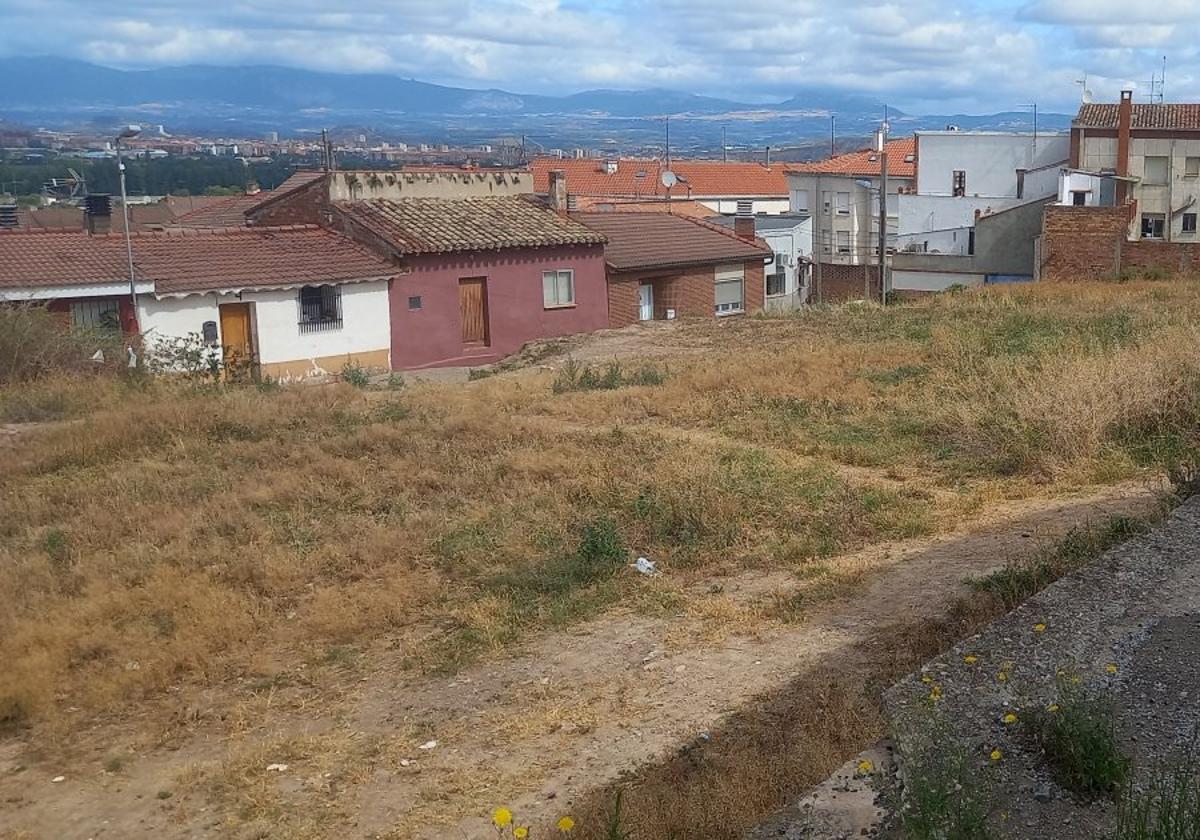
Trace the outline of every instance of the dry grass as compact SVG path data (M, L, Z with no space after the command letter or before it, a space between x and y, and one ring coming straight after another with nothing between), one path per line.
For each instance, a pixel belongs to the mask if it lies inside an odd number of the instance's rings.
M624 564L639 553L653 557L679 587L662 593L661 605L711 615L714 633L752 632L758 622L791 620L797 604L735 604L687 595L688 582L752 567L794 571L802 589L817 560L868 544L925 534L957 524L987 499L1129 477L1188 457L1196 436L1200 334L1188 326L1200 312L1197 286L1185 282L1080 288L1048 287L951 297L887 310L828 310L793 318L680 328L718 348L665 361L671 375L659 384L554 394L552 373L519 372L458 386L420 386L374 393L342 384L280 391L86 379L41 383L45 400L61 396L83 420L27 437L6 453L0 493L0 721L67 735L76 719L64 711L152 710L173 686L214 686L235 677L267 678L302 661L315 669L343 667L345 650L385 636L414 669L451 669L511 646L532 633L575 622L617 603L654 608ZM0 406L24 397L10 388L0 392Z

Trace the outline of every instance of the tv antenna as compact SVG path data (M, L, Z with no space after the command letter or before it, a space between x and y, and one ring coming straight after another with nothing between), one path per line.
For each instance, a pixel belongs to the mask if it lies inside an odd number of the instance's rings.
M1165 99L1165 77L1167 57L1163 55L1161 72L1152 74L1151 79L1146 83L1149 88L1149 101L1153 104L1162 104Z

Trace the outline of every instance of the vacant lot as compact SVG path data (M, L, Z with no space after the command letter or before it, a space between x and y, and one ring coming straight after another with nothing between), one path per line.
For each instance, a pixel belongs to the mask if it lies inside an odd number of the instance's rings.
M1060 500L1149 498L1128 489L1190 464L1200 429L1200 284L1181 280L1145 284L1039 287L955 295L898 307L816 311L789 318L660 325L593 337L535 364L462 385L326 386L289 390L95 378L51 378L1 391L0 525L0 806L28 836L101 836L96 811L118 791L136 799L113 834L296 835L443 836L447 825L478 829L493 806L522 800L544 817L621 765L622 743L584 737L637 725L655 704L608 671L619 661L646 675L665 652L692 652L718 682L724 666L739 682L722 695L685 684L687 696L704 696L703 714L680 708L676 729L736 710L738 697L786 683L800 663L787 661L760 679L743 668L794 649L816 609L848 614L872 592L881 605L901 560L977 526L1028 534L1040 511L1059 504L1051 535L1102 509ZM928 566L942 607L967 573L1005 563L971 546L972 565ZM837 705L849 749L876 724L861 698ZM628 568L636 556L652 558L662 575L646 578ZM506 733L467 755L472 730ZM544 740L560 752L553 767L532 764ZM867 617L861 623L881 633L906 616ZM588 742L592 757L574 763L571 744Z

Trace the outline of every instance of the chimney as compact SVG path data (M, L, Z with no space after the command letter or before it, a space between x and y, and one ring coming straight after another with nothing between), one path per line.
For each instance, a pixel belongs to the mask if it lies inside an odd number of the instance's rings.
M85 197L85 219L87 230L91 235L107 235L111 230L112 214L111 195L94 193Z
M561 214L568 210L568 196L565 170L555 169L549 171L549 200L551 209Z
M605 174L612 175L617 173L619 168L619 163L617 159L610 158L603 161L603 170Z
M1129 175L1129 161L1131 141L1132 105L1133 90L1122 90L1118 113L1118 133L1116 175L1125 177ZM1124 204L1126 199L1127 185L1125 181L1118 181L1117 188L1117 204Z
M756 226L752 208L754 202L747 200L738 200L737 205L737 211L734 221L734 232L739 238L749 242L753 242L756 234Z

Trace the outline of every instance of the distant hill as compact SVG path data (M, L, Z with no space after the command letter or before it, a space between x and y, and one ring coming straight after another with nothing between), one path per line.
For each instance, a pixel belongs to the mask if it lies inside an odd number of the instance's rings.
M119 118L168 123L180 130L233 132L237 130L312 130L322 126L351 125L445 137L476 139L530 130L549 141L597 146L607 139L611 145L643 144L657 132L646 120L666 116L697 122L678 136L683 143L710 137L724 121L737 125L738 142L748 145L798 141L828 134L828 114L836 114L840 132L866 134L882 117L884 106L873 97L824 89L802 90L783 102L759 105L668 90L592 90L561 96L529 95L497 89L477 90L445 86L380 74L341 74L272 66L225 67L200 65L141 70L117 70L69 58L0 58L0 118L58 126L78 121L114 124ZM1013 124L1010 115L911 118L893 109L892 116L914 127L941 127L946 122L985 129ZM1066 126L1066 115L1046 115L1042 124L1049 128Z

